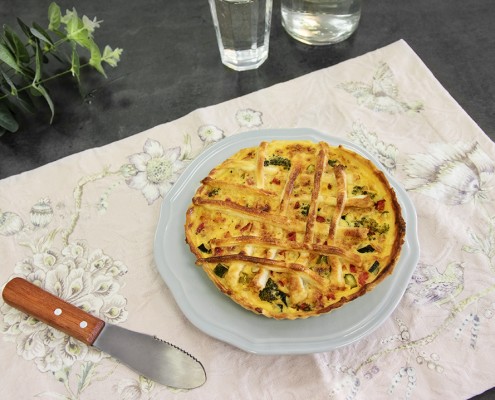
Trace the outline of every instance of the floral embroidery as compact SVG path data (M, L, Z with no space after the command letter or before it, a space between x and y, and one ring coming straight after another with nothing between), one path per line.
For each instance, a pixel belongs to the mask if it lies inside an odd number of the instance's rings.
M487 319L492 319L495 315L495 301L492 299L480 299L478 306L480 311L480 315Z
M70 226L61 231L63 244L60 250L52 245L55 231L28 245L33 254L15 264L15 274L27 277L38 285L45 287L107 321L118 323L127 320L127 300L119 293L127 267L109 256L101 249L90 251L85 243L69 239L79 218L79 211L82 207L83 187L88 183L112 177L112 181L101 197L101 210L108 209L108 198L113 190L126 182L130 188L141 191L148 204L152 204L167 192L187 163L209 145L224 138L224 130L214 125L203 125L196 130L196 148L193 152L191 137L186 134L183 146L166 149L156 140L147 139L142 152L129 156L129 162L112 171L106 169L91 176L82 177L74 189L76 205ZM454 261L443 270L432 265L420 264L409 285L405 302L438 308L446 316L435 326L413 339L414 327L396 317L397 327L393 335L385 337L363 359L355 358L351 367L338 366L332 372L334 385L328 398L355 398L362 389L361 385L386 374L385 364L392 360L400 362L389 376L389 396L410 398L418 382L420 369L433 373L444 373L445 369L433 347L440 334L450 334L456 340L475 350L479 336L495 314L495 301L487 295L495 291L494 284L462 300L464 281L464 264ZM52 329L3 305L0 310L0 330L5 338L15 343L19 356L34 363L40 372L48 372L66 386L67 394L39 393L38 397L79 398L88 386L99 383L106 386L110 381L119 382L112 387L117 397L130 399L157 398L161 386L137 374L135 379L107 379L118 365L103 354L74 340L60 332ZM477 145L462 144L435 144L427 149L431 154L412 155L404 167L408 189L427 194L443 203L454 205L489 199L492 193L495 164ZM383 62L370 83L348 82L338 86L356 98L359 104L373 111L394 114L422 111L422 104L402 100L391 69ZM37 232L53 223L54 215L65 203L51 203L49 199L40 199L26 214L0 211L0 235L7 236ZM377 133L369 131L364 124L356 122L347 137L367 149L392 173L397 169L398 148L392 144L382 141ZM470 241L461 249L467 253L477 253L489 260L491 271L495 272L495 216L474 230L467 228ZM240 127L257 127L263 124L261 112L246 108L237 111L234 118ZM33 225L27 229L21 215L26 215L26 223ZM477 306L464 312L474 302Z
M340 366L338 365L333 367L339 376L335 379L335 383L332 390L329 394L329 398L332 399L336 398L337 399L343 398L342 395L343 393L347 393L346 399L351 400L355 398L358 392L360 385L360 379L356 376L356 372L351 368L344 366Z
M2 213L0 209L0 234L4 236L11 236L16 234L20 232L24 227L24 223L21 217L17 214L9 211L3 212Z
M487 200L489 191L493 189L492 183L495 173L495 164L480 147L478 143L470 144L462 143L448 144L439 143L430 145L428 154L413 154L404 168L408 176L405 183L408 190L418 191L450 205L458 205L477 200Z
M453 301L462 291L464 287L464 267L461 263L453 262L448 265L443 273L439 272L437 268L431 265L419 263L413 275L410 283L407 289L408 293L412 294L415 298L414 303L421 304L435 303L439 305L443 304L449 301Z
M464 332L465 328L469 325L471 325L469 331L468 329L469 342L471 349L475 349L479 334L480 322L480 318L478 314L474 313L470 313L469 315L465 317L460 327L458 327L455 331L454 337L457 341L461 340L461 337Z
M152 139L148 139L143 148L144 152L131 155L129 159L137 172L134 176L128 178L127 183L131 188L140 190L148 202L148 204L151 204L160 197L164 196L181 173L185 166L184 162L180 159L181 151L180 147L164 150L160 143Z
M380 372L380 370L378 366L377 365L373 365L371 368L364 373L364 378L369 380L373 378L374 376Z
M143 376L139 376L138 380L128 379L124 379L120 381L115 386L115 391L119 394L120 398L130 400L139 400L145 398L149 398L150 393L155 387L155 382Z
M158 141L149 138L145 143L142 152L131 155L128 163L113 171L107 166L102 171L80 178L73 191L75 207L67 221L68 225L47 231L54 218L54 210L50 199L41 199L30 208L29 215L32 226L26 229L22 219L16 212L0 212L0 235L9 236L25 235L38 229L45 234L32 242L21 243L32 250L32 255L17 263L14 268L14 275L23 277L68 302L108 322L119 324L127 319L127 300L119 293L122 277L127 273L127 267L121 262L113 259L100 248L90 252L84 242L70 240L80 219L85 185L112 177L117 178L100 197L97 210L103 213L108 207L108 198L111 192L125 181L130 188L141 190L149 205L167 192L190 160L194 159L190 135L184 137L184 151L179 147L164 149ZM67 394L48 392L38 394L58 398L78 398L90 384L111 374L118 364L114 363L98 377L102 359L110 359L107 355L74 339L3 303L0 309L0 330L4 335L4 339L16 343L18 355L27 360L32 360L41 372L51 372L56 380L64 384ZM114 388L122 397L131 398L149 397L156 387L154 382L144 377L139 377L139 381L124 380ZM222 130L213 126L204 126L198 130L198 136L204 142L198 153L208 145L224 137ZM55 239L59 234L63 246L61 250L52 247ZM58 213L65 209L65 204L59 201L55 207ZM67 216L59 215L62 221Z
M50 199L41 199L31 208L30 213L30 217L32 225L36 227L42 228L47 226L51 222L53 215L53 209L50 203Z
M50 247L57 232L53 232L43 239L29 246L33 251L32 256L18 262L14 268L14 275L22 277L51 293L76 306L113 324L127 320L126 299L119 293L121 277L127 272L127 267L121 262L113 259L100 250L89 252L85 242L73 242L59 251ZM69 369L80 363L81 369L88 368L107 356L94 348L86 345L4 303L0 308L0 330L4 335L5 340L16 342L17 354L26 360L33 360L40 372L50 372L64 383L68 392L72 391L69 384ZM81 374L79 384L80 388L89 375Z
M198 135L203 142L207 145L218 141L225 137L223 130L213 125L204 125L198 128Z
M416 362L420 365L426 365L427 368L438 373L442 373L444 372L444 368L440 363L440 357L437 353L432 353L429 355L425 352L421 352L416 358Z
M364 125L360 123L354 123L352 132L348 133L348 137L354 142L367 150L378 159L378 160L389 172L393 172L396 169L398 152L398 148L391 144L387 144L380 140L378 138L376 133L368 131Z
M410 366L406 366L401 368L394 376L393 380L388 392L390 395L394 394L396 387L400 385L404 380L406 383L405 398L407 399L411 398L413 389L416 385L416 372L414 368Z
M373 77L371 84L357 81L346 82L338 85L337 87L344 90L355 97L359 105L361 105L373 111L382 112L387 112L390 114L399 114L405 112L419 112L423 110L423 106L421 102L407 103L399 97L399 90L395 82L395 78L391 69L385 62L381 62L378 67Z
M235 117L240 127L245 127L249 128L258 127L263 124L262 118L262 113L248 108L246 109L241 109L237 111Z
M212 125L203 125L198 130L198 136L203 143L203 147L193 153L191 142L191 137L185 134L183 150L179 147L164 149L162 145L157 141L152 139L148 139L143 147L144 152L134 154L129 157L130 164L122 165L117 173L124 177L128 186L134 189L140 190L146 199L149 205L153 204L158 198L164 197L183 171L188 163L193 159L203 150L210 145L224 138L224 134L222 130ZM119 185L115 183L104 192L98 204L98 210L103 213L108 207L108 197L112 190Z
M483 255L488 258L492 272L495 272L495 216L487 219L487 232L485 236L478 235L474 233L472 229L468 229L468 234L471 240L472 245L464 245L462 248L463 251L470 253L479 253Z
M406 342L410 340L411 338L409 328L401 319L397 318L395 320L397 324L398 329L398 333L392 335L381 339L380 343L383 345L386 345L393 342Z

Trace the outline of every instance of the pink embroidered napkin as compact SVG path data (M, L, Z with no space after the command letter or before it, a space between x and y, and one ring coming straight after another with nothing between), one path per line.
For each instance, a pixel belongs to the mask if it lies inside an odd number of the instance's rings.
M97 350L88 347L15 310L0 301L0 363L3 398L90 399L102 398L129 399L398 399L465 399L495 386L493 355L495 344L495 146L446 91L407 44L401 40L383 48L323 70L224 103L197 110L177 120L111 144L79 153L29 172L0 181L0 281L2 286L15 275L24 277L109 322L157 336L189 351L204 364L209 379L203 387L189 391L167 388L142 377ZM158 272L153 257L154 236L162 200L186 166L207 147L231 135L252 129L308 127L356 143L375 155L407 191L417 210L421 252L419 262L399 306L380 327L352 345L327 352L303 355L260 355L249 353L211 337L191 324L184 316Z

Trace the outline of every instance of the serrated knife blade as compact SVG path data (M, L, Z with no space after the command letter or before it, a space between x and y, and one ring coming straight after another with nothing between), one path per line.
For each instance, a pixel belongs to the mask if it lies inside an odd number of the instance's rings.
M6 303L87 344L94 346L116 358L134 370L150 379L170 387L185 389L192 389L203 385L206 380L206 374L202 364L195 358L188 353L177 347L153 336L128 330L119 326L107 323L100 319L53 295L24 279L16 277L9 281L3 289L2 296Z

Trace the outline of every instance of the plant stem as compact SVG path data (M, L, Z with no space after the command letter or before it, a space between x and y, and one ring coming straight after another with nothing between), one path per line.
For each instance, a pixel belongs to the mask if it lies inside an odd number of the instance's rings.
M67 70L62 72L44 79L37 82L42 84L62 76L66 75L72 71L69 69ZM17 92L22 92L29 89L29 88L34 87L32 83L28 85L21 88L17 89ZM0 101L10 96L12 96L12 94L7 94L0 96ZM80 66L80 68L88 67L89 63L85 63Z

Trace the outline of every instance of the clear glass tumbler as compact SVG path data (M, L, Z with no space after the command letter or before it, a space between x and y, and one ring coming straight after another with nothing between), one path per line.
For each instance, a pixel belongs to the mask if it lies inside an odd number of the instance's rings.
M221 57L223 64L237 71L243 71L257 68L267 59L269 51L269 42L272 12L272 0L209 0L209 2Z
M324 45L337 43L346 39L355 31L358 26L361 14L361 0L281 0L282 24L289 35L304 43L312 45Z

